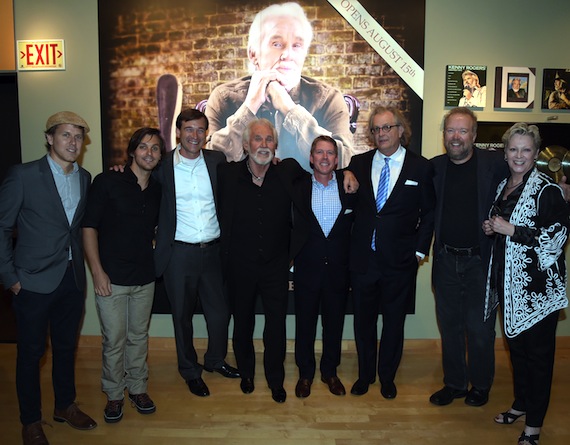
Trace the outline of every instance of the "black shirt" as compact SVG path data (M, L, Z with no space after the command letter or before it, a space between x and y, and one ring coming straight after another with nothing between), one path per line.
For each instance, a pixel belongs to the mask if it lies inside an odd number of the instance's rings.
M102 173L95 178L89 192L86 210L82 226L97 229L100 261L112 284L128 286L147 284L155 280L153 256L153 243L158 217L161 194L161 185L151 177L147 187L143 192L137 182L137 178L129 167L123 173L111 171Z
M479 246L479 233L482 229L478 220L477 161L475 153L468 161L462 164L456 164L448 160L444 188L441 229L441 241L445 244L458 248L469 248Z
M231 251L252 261L264 263L278 256L287 256L289 247L291 226L291 199L276 171L280 166L271 165L266 173L264 181L261 188L252 183L251 176L244 162L241 174L236 185L238 190L236 194L237 202L232 233L232 244Z

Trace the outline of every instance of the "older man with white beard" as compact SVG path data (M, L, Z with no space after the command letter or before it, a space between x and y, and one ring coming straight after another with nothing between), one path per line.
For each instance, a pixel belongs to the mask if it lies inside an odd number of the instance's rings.
M250 75L218 86L211 92L205 112L210 123L210 135L207 148L224 152L229 161L238 161L244 158L241 136L249 123L259 118L267 118L276 129L278 145L277 156L282 159L295 158L305 170L310 171L309 158L311 143L319 134L334 137L339 150L339 166L347 166L353 153L353 139L349 127L349 115L347 106L340 91L315 79L300 75L313 37L312 26L301 6L293 2L269 5L256 15L250 27L247 50Z
M255 303L257 295L261 296L265 318L265 326L263 336L265 350L264 355L265 375L275 401L282 404L287 397L283 387L286 334L285 326L288 294L288 275L290 234L292 225L291 210L293 195L293 183L295 179L307 174L294 159L287 159L274 166L272 162L277 146L277 133L271 123L263 118L250 123L243 135L243 147L248 157L237 163L221 164L218 168L218 181L222 252L224 275L227 279L234 320L233 346L242 379L240 387L245 394L254 392L255 351L253 344L253 333L255 322Z

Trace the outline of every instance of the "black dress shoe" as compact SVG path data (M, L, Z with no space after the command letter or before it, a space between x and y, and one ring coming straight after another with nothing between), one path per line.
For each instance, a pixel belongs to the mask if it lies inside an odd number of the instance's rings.
M467 394L465 400L465 404L476 407L485 405L488 401L489 397L489 390L482 390L472 387Z
M271 388L272 396L273 400L278 403L284 403L286 399L286 393L285 389L281 386L279 387L275 387Z
M253 378L242 378L240 385L241 391L245 394L249 394L253 392L255 388Z
M436 405L443 406L447 405L453 402L454 399L458 398L462 398L467 395L467 391L454 389L447 386L444 386L442 389L431 395L430 402Z
M221 367L215 368L211 368L204 366L203 369L208 372L216 372L227 378L239 378L240 374L238 369L233 367L226 363L224 363Z
M392 382L381 383L381 394L384 398L389 399L394 399L397 395L397 390L396 385Z
M295 390L295 393L296 397L301 398L305 398L309 396L311 391L311 387L312 381L308 379L304 378L300 378L297 383Z
M363 395L367 393L368 392L368 388L370 383L362 379L358 379L353 385L351 390L351 394L356 395Z
M202 378L195 379L190 379L186 381L190 391L195 395L201 397L205 397L210 395L209 390Z
M327 384L331 393L338 396L341 396L346 394L346 392L345 388L340 380L337 376L331 376L333 377L324 378L326 377L321 377L321 381Z

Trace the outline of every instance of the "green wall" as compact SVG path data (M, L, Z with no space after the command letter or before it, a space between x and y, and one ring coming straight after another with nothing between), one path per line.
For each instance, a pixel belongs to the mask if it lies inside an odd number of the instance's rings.
M477 113L480 121L532 121L545 122L552 113L540 111L539 91L542 84L542 68L570 67L570 54L566 48L570 3L566 0L502 0L481 0L477 2L462 0L426 0L425 82L423 126L423 155L430 158L442 153L441 125L444 109L445 66L449 64L467 64L488 65L487 80L488 90L493 88L495 66L537 66L537 94L534 111L511 112L493 111L492 104L493 94L489 91L486 110ZM61 38L65 40L66 58L66 70L51 72L19 72L18 77L19 86L22 156L24 162L39 158L45 154L43 131L47 117L60 110L72 110L84 117L91 127L87 148L81 164L95 176L102 170L98 45L97 0L14 0L15 30L17 39ZM406 328L406 338L439 338L435 317L434 299L431 290L431 263L421 265L418 277L417 304L416 314L408 317ZM93 288L89 282L86 315L82 333L86 335L99 335L99 327L93 297ZM151 324L151 336L173 336L171 316L154 315ZM202 316L197 316L195 321L196 337L206 337L206 331ZM570 335L570 322L564 319L559 326L558 335ZM346 317L345 338L353 339L352 317ZM288 338L294 336L294 319L288 316ZM559 122L570 123L570 114L556 114ZM262 323L260 318L256 331L256 337L261 337Z

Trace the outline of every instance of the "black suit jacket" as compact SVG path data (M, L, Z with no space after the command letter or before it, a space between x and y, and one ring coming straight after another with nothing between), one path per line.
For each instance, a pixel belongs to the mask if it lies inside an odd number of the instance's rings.
M156 274L158 278L163 274L169 262L172 252L172 247L175 241L176 225L177 220L176 215L176 203L174 173L174 153L177 148L167 154L162 161L160 167L153 172L154 177L162 184L162 195L154 256ZM217 193L217 168L219 164L225 164L226 160L225 155L221 152L209 150L202 150L202 151L209 175L216 207L218 210Z
M488 219L490 209L494 201L498 184L503 179L508 175L508 167L504 159L504 153L478 149L474 148L474 153L477 163L478 226L481 227L483 221ZM446 173L449 160L447 153L434 158L430 161L434 168L434 185L437 198L435 216L434 259L437 257L442 246L441 241L441 227L445 186ZM492 238L485 235L482 229L479 232L479 244L483 263L486 267L489 261L492 244Z
M327 271L327 279L331 279L338 287L346 284L347 277L351 230L354 218L357 194L345 194L343 186L344 174L340 171L335 171L342 208L328 236L325 236L319 223L312 210L312 180L310 176L305 177L295 183L295 192L298 197L294 210L292 245L292 252L298 252L294 258L295 270L294 274L295 282L309 287L318 286L320 282L314 277L319 277Z
M38 293L52 293L61 282L68 267L68 247L72 252L72 262L77 286L82 291L85 287L86 282L81 227L81 222L85 211L87 191L91 180L90 174L82 168L79 169L80 181L80 199L72 223L69 223L46 156L38 160L13 167L0 189L0 277L6 289L19 281L24 289ZM14 226L18 226L16 249L12 248L12 234Z
M354 173L360 184L356 214L353 229L350 256L350 270L356 272L366 272L371 255L377 255L379 260L385 265L386 269L395 272L417 266L416 252L428 253L432 238L435 201L433 182L433 169L428 160L406 149L402 170L393 189L381 211L377 212L373 188L378 186L371 183L371 173L372 163L376 149L353 157L348 168ZM375 228L377 251L372 251L371 246L372 238Z

